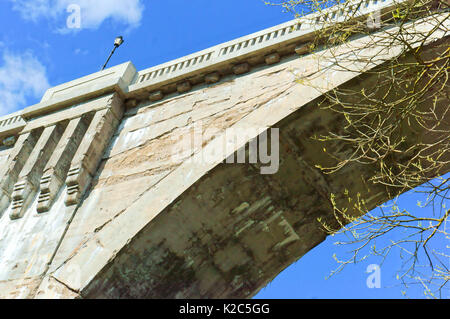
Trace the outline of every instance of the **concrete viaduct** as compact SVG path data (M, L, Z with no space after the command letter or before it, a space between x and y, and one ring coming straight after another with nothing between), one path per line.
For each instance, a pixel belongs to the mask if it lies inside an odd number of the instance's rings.
M326 22L313 14L141 71L128 62L49 89L39 103L0 119L0 298L250 298L284 269L326 238L316 218L321 217L332 222L330 195L341 193L343 189L361 193L372 208L390 199L385 190L367 187L365 180L369 173L368 167L354 165L333 175L324 175L315 166L328 164L319 144L310 137L343 124L340 116L317 107L317 100L328 90L342 86L371 88L371 76L366 73L388 59L396 58L403 48L401 43L393 43L388 50L381 50L385 29L381 28L366 36L352 38L334 49L344 56L356 48L371 62L351 62L352 72L331 63L331 48L308 52L308 46L318 29L345 18L339 9L331 8ZM243 163L226 162L268 131L273 140L272 128L277 128L279 157L275 174L260 174L266 164L247 160ZM415 31L412 44L441 20L443 27L427 40L427 49L432 55L436 43L448 42L448 11L407 23ZM385 12L396 6L392 0L369 0L356 10L361 18L378 10ZM229 131L245 132L244 137L223 147Z

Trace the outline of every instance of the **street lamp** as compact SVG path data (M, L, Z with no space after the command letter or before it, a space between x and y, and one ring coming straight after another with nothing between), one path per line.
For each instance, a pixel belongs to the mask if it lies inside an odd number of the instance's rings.
M104 70L110 59L114 53L116 49L124 43L123 37L121 36L117 36L114 42L114 47L109 56L107 60L103 66L101 70Z

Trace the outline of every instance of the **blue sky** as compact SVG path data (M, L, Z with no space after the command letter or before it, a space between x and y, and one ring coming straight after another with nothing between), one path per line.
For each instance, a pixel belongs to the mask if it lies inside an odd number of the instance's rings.
M359 258L368 255L367 259L355 264L349 264L340 272L330 277L331 272L339 266L333 257L334 253L341 260L352 257L351 250L357 247L357 245L336 245L336 242L348 242L349 238L344 234L339 234L334 236L330 236L323 242L310 251L298 261L286 269L271 283L265 288L260 291L256 298L326 298L380 299L427 298L421 285L411 285L406 289L397 278L397 274L401 275L409 263L405 263L409 256L405 253L401 259L400 249L393 249L386 259L368 254L370 249L364 249ZM420 187L412 191L405 193L398 198L396 203L400 210L408 210L412 215L425 217L432 214L432 206L423 208L418 206L418 200L423 205L426 201L426 196L416 192L421 190L426 191L426 187ZM445 252L449 256L450 240L441 235L435 237L429 244L430 251ZM405 232L404 229L398 229L376 241L376 247L380 248L387 245L390 241L403 239L410 232ZM379 265L380 288L368 288L367 283L367 278L375 272L368 272L369 265ZM429 265L425 253L419 251L417 265ZM450 291L448 286L443 290L441 298L450 299ZM418 267L419 271L423 274L429 274L429 268ZM441 259L445 262L446 268L450 267L450 257ZM385 210L392 207L393 201L383 204ZM375 215L379 213L380 207L370 212ZM411 245L405 244L401 246L412 251ZM435 185L439 184L439 179L431 181ZM450 174L446 174L441 178L449 178ZM439 205L435 203L434 208L439 210ZM446 225L447 232L450 225Z
M110 61L109 67L131 60L138 70L147 68L191 53L293 19L291 14L282 12L282 8L264 5L263 0L151 0L1 0L0 5L0 111L0 116L39 102L48 87L60 84L97 71L101 68L112 48L114 39L119 34L126 40ZM326 281L325 277L337 266L332 254L343 255L349 249L332 245L340 237L329 237L325 242L311 251L299 261L288 268L255 297L260 298L402 298L401 289L395 277L395 271L402 265L399 258L388 259L381 266L381 288L367 288L366 281L369 274L365 271L370 264L380 264L380 259L370 258L356 265L351 265ZM66 21L70 14L66 8L71 4L78 4L81 9L81 29L67 29ZM401 197L402 206L417 210L416 201L421 200L417 195L408 194ZM407 291L408 297L423 298L422 289L412 288ZM442 240L435 245L442 248L449 243Z

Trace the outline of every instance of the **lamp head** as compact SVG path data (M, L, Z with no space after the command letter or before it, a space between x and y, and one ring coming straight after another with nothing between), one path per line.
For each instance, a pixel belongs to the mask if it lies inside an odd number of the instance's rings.
M122 36L118 36L118 38L117 36L114 42L114 46L117 47L118 47L123 44L124 41Z

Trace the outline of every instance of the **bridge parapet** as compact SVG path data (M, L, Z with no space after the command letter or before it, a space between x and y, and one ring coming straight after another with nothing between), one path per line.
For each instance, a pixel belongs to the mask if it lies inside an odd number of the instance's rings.
M138 72L136 79L129 87L129 96L140 96L141 91L150 92L150 99L157 100L162 98L164 94L170 93L175 91L184 92L179 86L186 86L186 80L193 84L205 83L209 84L217 82L221 76L230 73L240 74L234 67L244 62L254 65L263 63L270 64L278 62L282 56L298 53L304 54L308 51L296 51L297 47L311 41L317 31L336 23L363 18L378 12L382 14L408 1L382 0L368 0L363 2L356 0L347 2L342 6L331 7L319 13L315 13L233 40L169 62L146 69Z

